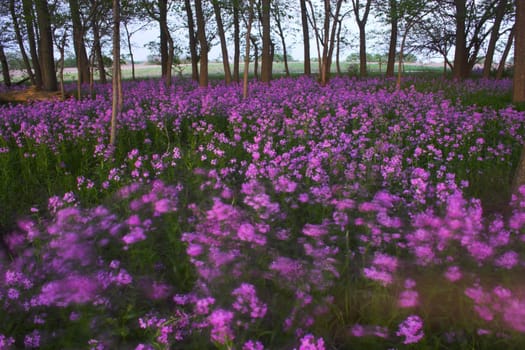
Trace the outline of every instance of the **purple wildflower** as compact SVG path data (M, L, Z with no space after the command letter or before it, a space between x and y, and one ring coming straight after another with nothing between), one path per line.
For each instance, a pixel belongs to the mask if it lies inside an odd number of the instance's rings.
M233 340L234 338L233 332L231 328L231 324L234 316L232 312L222 309L217 309L212 312L208 317L208 322L212 328L211 333L211 340L220 344L224 344L229 341Z
M459 267L457 266L452 266L448 268L444 274L447 279L451 282L455 282L461 279L462 278L462 274Z
M411 315L400 324L396 335L401 337L405 337L403 344L411 344L419 342L424 336L423 327L423 321L419 316L415 315Z
M245 342L242 348L242 350L264 350L264 347L262 343L258 341L248 340L249 341Z
M400 295L398 302L398 305L403 308L409 308L414 307L418 305L418 299L419 295L417 291L411 290L404 290Z
M320 338L316 339L313 335L309 334L307 334L300 339L300 344L298 350L326 350L323 338Z
M27 348L39 348L40 346L40 334L38 330L34 330L34 331L30 333L25 335L24 340L24 346Z
M246 283L242 283L241 286L236 289L231 294L236 297L236 299L233 305L233 308L238 311L245 314L249 314L251 318L263 318L265 315L267 310L267 306L259 300L256 294L255 288L253 285Z

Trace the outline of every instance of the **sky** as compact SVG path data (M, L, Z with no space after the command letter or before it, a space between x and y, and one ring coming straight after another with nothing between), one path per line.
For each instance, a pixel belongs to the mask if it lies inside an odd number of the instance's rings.
M132 37L134 58L138 61L146 61L149 54L150 54L148 49L143 46L151 41L159 41L159 31L158 26L152 24L151 28L138 32ZM303 55L303 48L302 44L296 44L288 48L288 46L293 44L291 40L287 40L286 44L287 44L287 49L294 59L302 59ZM217 59L222 59L222 55L218 42L211 50L209 54L210 61ZM128 54L127 45L121 47L123 54ZM233 52L233 43L230 43L229 52ZM311 46L316 43L312 41ZM312 46L311 50L316 47ZM312 51L312 54L316 52Z
M134 45L134 56L137 61L145 61L150 52L143 46L151 41L159 41L159 28L156 23L152 23L148 28L136 33L132 38ZM303 56L302 32L298 31L294 33L288 33L285 27L286 42L288 54L295 59L302 60ZM355 36L355 43L352 48L346 50L341 54L342 60L352 52L358 52L358 47L357 38L358 30L352 18L346 19L346 26L350 28L352 36ZM217 38L216 43L211 50L209 56L210 61L217 59L222 59L222 56L218 39ZM310 39L310 50L312 58L317 56L315 40ZM367 25L368 30L377 29L377 25L373 24L373 19L369 18L369 25ZM123 54L128 54L127 45L121 47ZM233 43L229 43L229 52L233 52ZM180 39L183 43L186 39L185 37ZM312 29L309 36L313 37ZM244 42L244 37L240 39ZM374 52L370 48L369 52ZM171 34L176 36L176 33ZM281 46L279 41L279 47Z
M388 37L383 33L388 33L389 29L375 19L371 12L366 26L367 36L367 52L372 54L379 53L386 53L388 50ZM133 52L136 61L146 61L150 51L143 46L151 41L159 41L159 28L157 23L152 23L149 27L137 33L132 37L133 43ZM300 29L300 18L295 20L299 22L296 26L296 31L292 32L285 28L286 41L288 53L295 59L303 61L303 54L302 33ZM345 17L344 21L351 43L350 47L343 48L340 56L343 61L349 54L358 52L358 28L353 17ZM209 54L209 61L222 60L222 57L219 43L217 39ZM313 40L313 31L310 29L310 51L312 58L317 56L317 52L315 40ZM437 62L443 62L442 56L430 57L423 57L418 55L419 59L424 63ZM180 39L181 43L186 45L186 29L178 27L185 33ZM127 45L121 46L122 54L128 54ZM228 47L231 58L233 51L233 43L229 43ZM171 32L176 42L177 31Z

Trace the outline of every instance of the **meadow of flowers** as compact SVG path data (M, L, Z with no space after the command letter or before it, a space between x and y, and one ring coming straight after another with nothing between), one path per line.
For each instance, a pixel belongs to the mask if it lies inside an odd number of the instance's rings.
M203 90L188 81L176 81L169 90L157 80L124 83L124 111L119 118L118 143L114 148L108 146L111 106L109 86L98 86L96 97L0 107L0 228L4 244L0 250L0 348L83 349L439 349L524 348L525 340L525 187L511 199L509 183L524 140L525 114L507 106L492 107L483 101L502 101L511 88L510 81L468 81L463 83L411 78L399 92L390 80L335 78L325 88L306 77L251 84L250 98L242 100L240 87L218 84Z

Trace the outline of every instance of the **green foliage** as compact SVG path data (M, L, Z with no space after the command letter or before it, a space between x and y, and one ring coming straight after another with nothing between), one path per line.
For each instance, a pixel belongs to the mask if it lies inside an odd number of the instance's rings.
M273 58L274 62L284 62L284 55L280 53L275 53ZM288 62L290 62L297 61L289 54L287 54L287 58Z

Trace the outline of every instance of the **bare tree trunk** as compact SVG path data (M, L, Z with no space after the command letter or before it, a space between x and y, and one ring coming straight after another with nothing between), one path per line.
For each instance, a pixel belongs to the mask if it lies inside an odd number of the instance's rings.
M336 42L337 40L336 49L336 64L337 74L341 76L342 72L340 65L340 48L341 36L342 24L342 20L338 20L337 22L338 24L337 35Z
M500 0L498 3L495 15L494 23L492 29L490 38L485 59L483 70L483 78L489 78L491 73L492 69L493 60L497 41L500 35L499 31L501 26L502 21L504 17L506 8L509 0Z
M164 37L167 43L167 56L165 59L165 72L163 77L165 82L166 87L170 87L172 82L172 69L174 57L174 44L168 27L167 22L161 22L161 32L164 33Z
M192 80L198 81L199 79L198 63L199 59L197 52L197 41L195 33L195 26L194 22L193 13L191 6L190 0L185 0L185 8L187 16L188 24L189 45L192 70Z
M262 49L261 80L263 82L270 82L272 77L272 67L271 52L270 21L270 0L261 0L262 12L261 18L262 34Z
M304 54L304 75L311 75L310 49L309 40L308 16L307 13L306 0L300 0L301 15L302 29L303 36Z
M318 70L320 76L321 74L322 65L321 62L321 57L320 42L321 38L319 34L319 30L317 26L316 19L314 11L313 6L310 0L307 0L310 8L311 14L311 19L308 15L307 17L309 20L311 25L314 30L316 39L316 44L318 60Z
M93 48L94 52L97 62L97 66L99 73L99 79L100 83L105 84L107 83L107 77L102 50L100 38L100 30L97 17L92 20L93 40Z
M62 37L58 46L59 46L59 50L60 56L58 64L59 70L59 76L60 90L63 101L65 98L64 75L63 72L64 72L65 52L66 41L67 37L67 33L68 32L64 31Z
M10 0L9 9L13 23L15 35L24 64L30 80L33 85L36 85L35 75L33 73L30 62L25 49L18 19L15 9L15 0Z
M167 25L168 0L158 0L158 5L159 15L158 17L160 33L160 45L161 67L161 74L166 83L167 79L166 75L169 73L171 75L168 71L172 67L168 67L168 57L169 53L167 33L164 29Z
M117 82L118 90L118 109L120 115L120 111L121 112L123 104L123 98L122 79L122 73L120 61L119 60L118 71L118 78ZM120 52L120 45L119 47L119 54ZM121 0L116 0L119 1Z
M36 0L35 3L38 21L38 27L40 35L39 46L39 53L40 63L42 70L42 86L45 91L57 91L58 87L53 50L53 40L51 28L51 20L47 2L47 0Z
M360 5L359 0L352 0L353 9L358 26L359 30L359 40L360 48L359 52L360 62L360 76L363 77L367 76L367 70L366 47L366 34L365 29L368 17L370 11L371 5L372 0L366 0L365 8L364 13L360 17Z
M28 0L23 0L22 2L25 22L26 22L26 29L27 33L32 65L34 70L35 84L37 88L42 88L42 74L39 60L38 55L36 43L36 38L34 28L34 18L32 5L32 1Z
M288 77L290 76L290 72L288 62L288 56L286 44L283 36L282 40L283 50L283 60L285 72L285 76ZM273 55L271 56L273 57ZM272 59L273 62L273 58Z
M396 90L400 90L401 88L401 80L403 68L404 52L405 41L409 30L411 26L407 26L403 35L399 53L398 72L396 84Z
M233 80L238 83L240 80L240 34L239 11L239 0L233 0L233 9L234 41L233 74Z
M91 99L95 99L94 78L95 58L95 54L96 53L92 52L89 58L91 67L90 74L89 88L89 92Z
M391 27L388 56L387 66L386 73L386 77L394 77L394 71L397 45L398 25L397 0L390 0L391 26Z
M468 62L466 42L466 18L467 14L466 5L466 0L453 0L456 8L456 41L454 58L454 62L453 77L456 79L462 79L467 77L468 73Z
M513 103L525 103L525 3L520 0L516 0L515 40L514 53L514 67L513 90ZM514 177L512 187L512 193L517 194L520 186L525 185L525 146L523 146L521 153L520 160L517 166Z
M366 45L366 35L364 26L359 25L359 48L360 70L360 76L362 77L366 77L367 75L367 66Z
M201 0L195 0L195 8L197 24L197 34L200 46L200 63L199 86L204 87L208 87L208 45L206 35L205 21L203 12L202 8L202 4Z
M131 41L131 35L128 28L127 21L124 21L123 24L125 29L128 48L129 53L130 57L132 72L132 80L136 80L135 71L135 64L132 46Z
M224 28L221 15L221 11L218 0L213 0L212 3L216 20L218 33L219 34L221 49L223 65L225 80L226 85L229 85L231 83L232 79L229 62L228 54L227 45Z
M514 40L515 30L515 26L513 26L510 33L509 34L505 48L500 60L497 71L496 75L496 79L501 79L505 70L506 62Z
M116 132L117 118L120 113L122 105L122 93L120 90L120 57L120 0L113 0L112 4L113 6L113 65L112 88L112 111L110 137L110 145L114 147L116 143Z
M77 64L78 80L79 78L81 84L89 82L89 61L87 55L84 39L84 28L80 16L80 11L79 7L78 0L69 0L70 11L71 19L73 26L73 41Z
M8 87L11 86L11 81L9 71L9 66L7 61L2 43L0 43L0 61L2 68L2 73L4 85Z
M285 71L285 74L288 78L290 75L290 73L288 65L287 50L285 38L284 33L281 22L280 10L279 8L275 8L275 10L274 17L281 43L283 50L283 59ZM272 60L273 62L273 57Z
M323 49L321 59L321 74L320 78L321 86L325 86L327 84L329 77L328 49L328 45L330 25L331 8L330 4L330 0L324 0L324 14L323 37Z
M338 21L339 17L340 8L343 0L337 0L336 6L335 13L332 13L331 8L331 4L330 0L325 0L324 3L325 12L324 27L324 33L323 37L324 41L323 47L321 76L320 83L321 81L321 86L325 86L328 82L330 75L331 64L335 42L337 26Z
M256 40L252 35L250 38L254 48L254 76L255 80L259 80L259 68L258 70L259 62L259 47Z
M271 42L270 40L270 62L272 62L273 64L275 52L275 45L272 40Z
M513 103L521 103L525 102L525 2L517 0L516 5L515 39L514 52L514 67L513 90Z
M246 99L248 96L248 81L249 71L250 53L250 49L251 31L254 14L253 8L254 6L254 0L250 0L249 7L249 15L246 33L246 42L245 44L246 48L244 62L243 88L243 99Z

